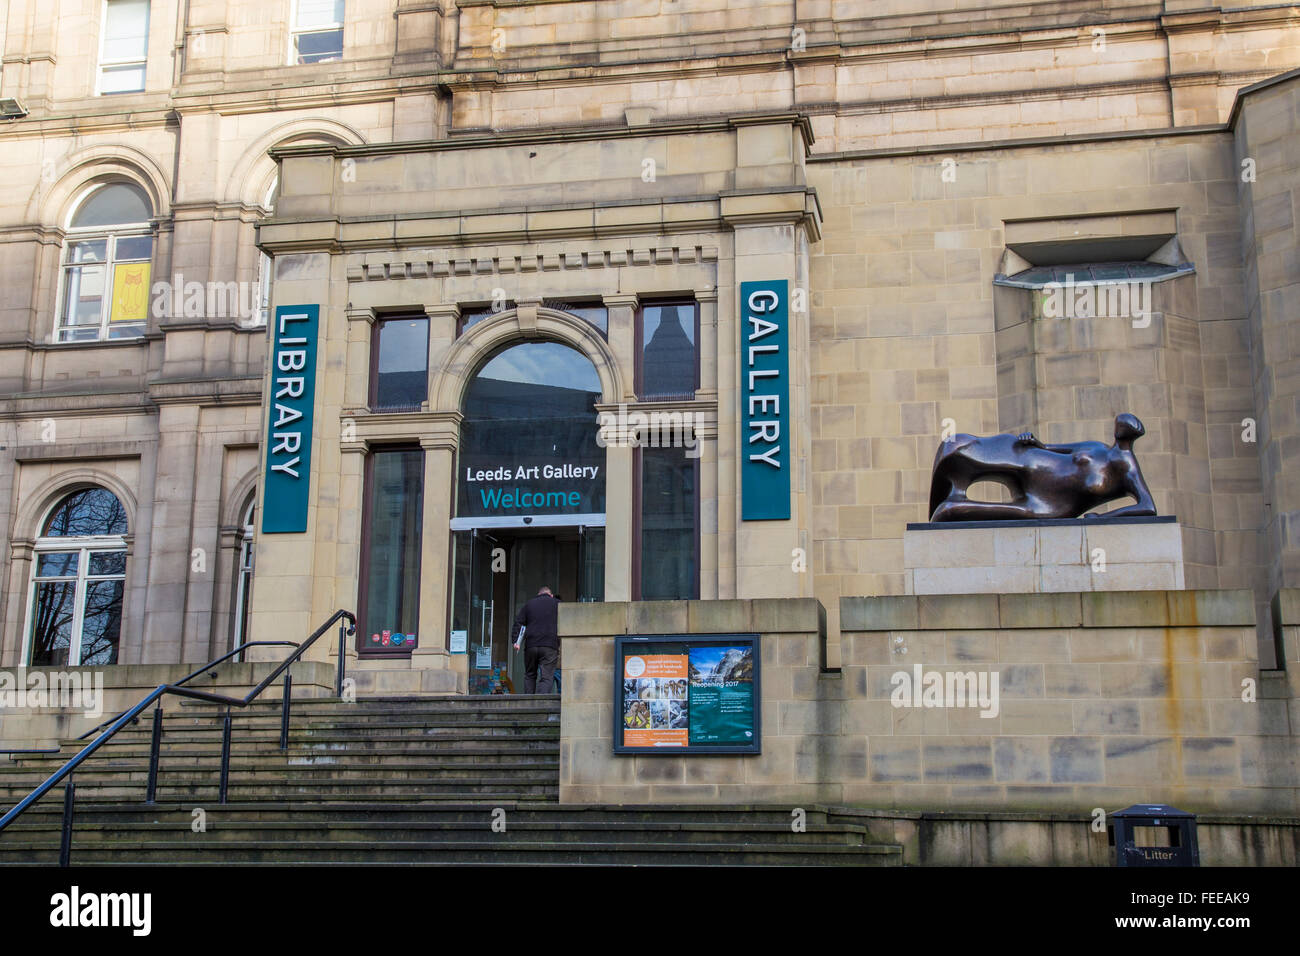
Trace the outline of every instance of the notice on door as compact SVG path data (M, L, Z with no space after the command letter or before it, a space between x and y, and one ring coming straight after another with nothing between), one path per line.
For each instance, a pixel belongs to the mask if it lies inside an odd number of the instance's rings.
M759 753L757 635L736 635L697 637L691 635L625 636L616 639L616 659L619 663L614 749L616 753L682 752L691 753Z

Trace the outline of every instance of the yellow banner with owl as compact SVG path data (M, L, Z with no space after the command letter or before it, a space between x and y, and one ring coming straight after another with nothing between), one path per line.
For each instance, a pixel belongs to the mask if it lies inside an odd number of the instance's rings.
M117 264L114 269L112 299L110 322L126 322L143 321L147 319L150 282L151 263L147 262Z

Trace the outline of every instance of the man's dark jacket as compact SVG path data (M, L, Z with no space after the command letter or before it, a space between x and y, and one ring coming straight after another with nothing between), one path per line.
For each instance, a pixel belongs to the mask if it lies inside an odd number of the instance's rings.
M529 600L522 606L515 619L515 640L520 626L525 627L524 642L524 649L546 647L559 648L559 641L557 631L557 609L560 602L555 597L545 594L539 594Z

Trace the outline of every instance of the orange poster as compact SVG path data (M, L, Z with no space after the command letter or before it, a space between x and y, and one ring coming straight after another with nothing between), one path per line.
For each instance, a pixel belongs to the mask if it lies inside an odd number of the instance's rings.
M624 746L633 747L658 747L677 746L684 747L688 745L688 729L659 729L639 730L625 729L623 742Z
M688 655L630 655L624 659L624 679L656 678L667 679L683 679L687 678Z
M685 747L689 745L688 696L688 669L689 659L687 654L628 654L623 661L623 745L639 747Z

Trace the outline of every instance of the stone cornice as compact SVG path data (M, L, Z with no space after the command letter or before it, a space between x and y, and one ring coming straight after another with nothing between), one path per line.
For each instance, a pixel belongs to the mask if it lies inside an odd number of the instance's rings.
M274 256L293 252L376 253L348 264L349 281L438 277L486 272L517 273L566 269L717 260L717 247L671 242L646 247L645 238L716 232L741 224L788 222L804 223L813 242L820 238L821 209L815 190L802 186L780 186L757 190L733 190L716 196L578 206L561 209L492 210L419 216L290 218L262 221L258 247ZM496 243L536 242L563 239L603 240L602 246L558 250L547 246L503 257L459 254L458 247ZM433 246L428 256L396 255L378 250L409 249ZM621 237L641 240L614 248L608 248L609 240ZM438 250L453 250L451 257Z
M148 384L147 388L151 400L159 405L261 405L263 377L234 378L154 381Z
M292 156L370 157L391 154L410 155L418 153L481 148L499 148L503 146L616 139L642 139L648 136L686 135L731 131L739 127L764 124L797 126L804 135L805 146L814 142L811 124L806 116L796 110L733 115L723 118L654 121L640 126L586 124L567 126L552 125L545 128L492 133L454 134L447 139L363 144L316 144L292 145L271 149L268 155L277 160Z
M949 155L968 152L991 151L1049 146L1066 146L1098 142L1221 134L1230 132L1230 124L1182 127L1167 127L1139 130L1110 131L1087 134L1069 134L1053 136L940 144L927 144L842 151L809 156L809 163L839 162L848 160L895 156L926 155Z
M139 458L152 446L154 442L136 441L65 440L57 442L17 446L12 449L13 459L18 462L36 462L54 460L79 460Z
M425 448L457 448L463 415L458 411L371 412L363 409L342 409L339 422L350 427L354 438L344 444L345 450L355 452L365 451L378 444L418 441Z
M349 257L345 272L350 282L365 282L478 275L521 275L582 269L619 268L670 264L689 265L717 262L719 247L667 243L651 246L638 242L630 249L622 243L616 248L610 243L596 246L584 245L567 248L541 247L508 250L505 256L496 248L393 249L391 243L381 252L355 253Z

